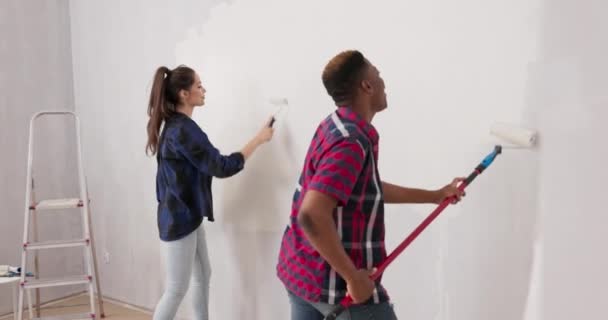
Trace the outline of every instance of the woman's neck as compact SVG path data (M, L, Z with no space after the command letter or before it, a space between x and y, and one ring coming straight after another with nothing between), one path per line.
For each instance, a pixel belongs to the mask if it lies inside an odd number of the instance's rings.
M188 116L188 117L192 117L192 115L194 107L192 106L183 105L179 105L176 110L176 111L184 114Z

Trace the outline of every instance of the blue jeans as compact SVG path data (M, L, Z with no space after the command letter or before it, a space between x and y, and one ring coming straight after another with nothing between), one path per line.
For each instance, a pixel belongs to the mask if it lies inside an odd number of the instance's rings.
M377 304L360 304L351 306L338 317L338 320L397 320L392 304L388 302ZM288 291L288 294L291 306L291 320L323 320L326 315L333 310L334 305L323 303L309 302L299 297Z

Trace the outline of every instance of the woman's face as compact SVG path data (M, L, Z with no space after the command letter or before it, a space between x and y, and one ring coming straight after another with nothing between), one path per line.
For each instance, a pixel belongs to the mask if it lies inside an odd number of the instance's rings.
M202 85L199 75L195 73L195 80L193 84L188 91L185 92L184 103L187 105L195 107L196 106L204 106L205 94L206 91Z

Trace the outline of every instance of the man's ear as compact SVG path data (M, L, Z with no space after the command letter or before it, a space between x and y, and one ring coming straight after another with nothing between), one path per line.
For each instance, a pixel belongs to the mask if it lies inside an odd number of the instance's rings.
M368 80L362 80L360 83L361 91L362 89L365 93L372 94L373 92L373 87L370 81Z

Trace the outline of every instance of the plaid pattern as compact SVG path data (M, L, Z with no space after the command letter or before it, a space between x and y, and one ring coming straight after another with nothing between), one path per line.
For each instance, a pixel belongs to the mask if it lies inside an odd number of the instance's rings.
M244 156L239 152L224 156L212 145L207 136L191 118L180 112L167 119L160 138L159 151L157 155L158 167L156 182L156 189L158 204L157 218L160 238L165 241L177 240L187 235L198 227L205 216L210 221L214 221L212 197L212 177L227 177L235 174L242 170L244 165Z
M310 244L297 221L297 217L303 196L307 190L315 190L331 196L337 200L338 204L333 213L338 233L342 241L343 246L357 268L371 268L376 266L386 258L384 238L384 206L380 180L377 169L378 153L378 134L374 127L365 121L347 107L340 107L320 124L313 138L306 157L304 167L294 194L290 222L285 231L282 242L277 267L277 276L292 293L308 301L336 304L346 295L346 282L330 266ZM388 301L388 295L378 279L376 288L370 302L377 303Z

